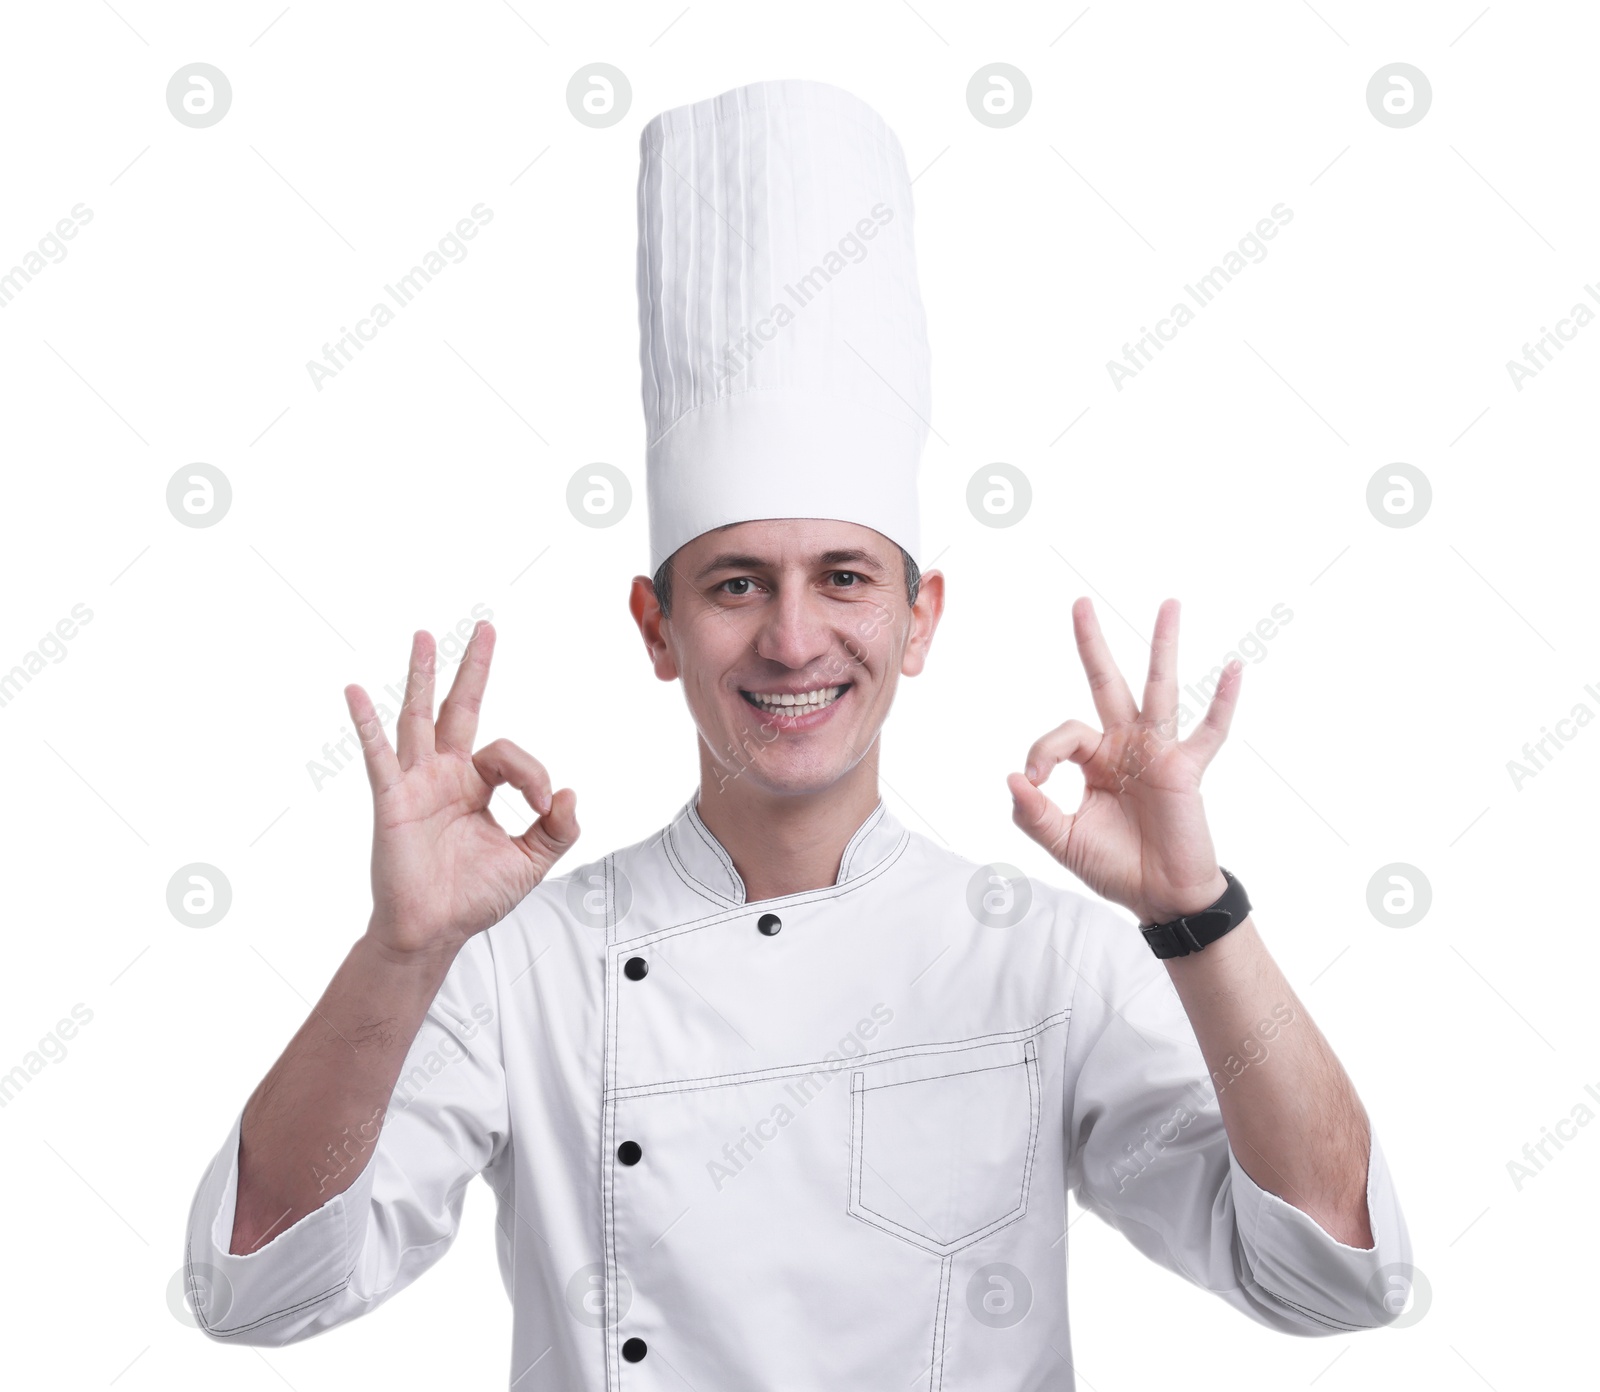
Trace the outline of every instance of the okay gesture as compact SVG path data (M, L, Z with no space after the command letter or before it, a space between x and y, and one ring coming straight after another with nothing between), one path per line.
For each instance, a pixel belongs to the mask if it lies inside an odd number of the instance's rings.
M1015 823L1100 896L1132 910L1141 924L1165 921L1206 908L1226 889L1205 819L1199 787L1202 773L1227 736L1242 679L1242 664L1229 663L1200 725L1185 739L1178 739L1176 663L1179 602L1164 600L1157 614L1142 708L1138 707L1111 656L1087 596L1073 605L1074 633L1103 732L1073 718L1037 740L1028 752L1026 774L1008 774ZM1054 767L1065 760L1081 766L1085 785L1078 811L1068 816L1039 789Z

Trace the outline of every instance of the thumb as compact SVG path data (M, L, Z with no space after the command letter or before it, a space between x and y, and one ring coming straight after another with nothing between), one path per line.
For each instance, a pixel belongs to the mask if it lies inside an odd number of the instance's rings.
M575 813L576 795L573 790L564 788L552 795L549 809L535 820L521 835L513 839L524 847L538 867L541 879L578 839L580 832Z
M1075 817L1065 813L1022 773L1008 774L1007 782L1013 796L1013 822L1057 859L1061 860Z

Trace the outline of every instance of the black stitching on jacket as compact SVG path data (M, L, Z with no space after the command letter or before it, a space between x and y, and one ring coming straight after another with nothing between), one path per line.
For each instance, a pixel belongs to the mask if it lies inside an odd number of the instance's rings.
M940 1240L927 1233L922 1233L868 1207L859 1196L860 1171L856 1161L858 1157L865 1163L865 1108L863 1094L870 1089L853 1078L851 1091L852 1153L851 1188L847 1210L849 1215L922 1249L947 1255L996 1232L1026 1216L1032 1167L1038 1139L1041 1108L1041 1077L1036 1051L1030 1051L1031 1037L1023 1041L1025 1058L1000 1067L1024 1067L1029 1093L1029 1127L1024 1156L1024 1172L1018 1206L1014 1211L950 1239ZM986 1067L955 1072L989 1071ZM953 1074L934 1075L940 1077L957 1076ZM855 1119L860 1112L859 1127Z
M1322 1325L1345 1332L1362 1332L1373 1326L1346 1323L1322 1315L1285 1297L1257 1282L1260 1289L1269 1296L1313 1321Z
M899 842L880 863L849 882L754 902L761 905L799 906L825 899L838 898L864 887L885 873L900 857L910 844L910 832L905 830ZM730 921L754 911L754 904L735 904L728 900L730 907L718 913L664 929L646 930L632 938L617 938L614 944L645 944Z

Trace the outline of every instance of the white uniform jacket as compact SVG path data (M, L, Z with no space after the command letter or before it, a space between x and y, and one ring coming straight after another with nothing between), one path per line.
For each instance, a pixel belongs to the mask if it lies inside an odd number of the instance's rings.
M188 1224L186 1261L209 1336L245 1344L284 1345L355 1318L414 1282L453 1242L468 1181L482 1172L498 1199L498 1263L515 1311L509 1384L518 1392L930 1390L1008 1392L1072 1386L1066 1293L1068 1189L1151 1258L1263 1324L1294 1335L1332 1334L1385 1324L1399 1313L1386 1267L1410 1262L1409 1236L1375 1135L1366 1188L1375 1247L1350 1248L1249 1178L1230 1150L1209 1073L1170 979L1129 918L1101 901L1043 882L1012 884L905 827L880 803L847 844L835 885L750 904L731 860L688 800L669 826L646 840L541 883L509 916L462 948L414 1043L380 1134L329 1149L330 1171L376 1147L357 1182L247 1256L229 1255L237 1178L238 1118L201 1181ZM1235 1062L1260 1067L1288 1007Z

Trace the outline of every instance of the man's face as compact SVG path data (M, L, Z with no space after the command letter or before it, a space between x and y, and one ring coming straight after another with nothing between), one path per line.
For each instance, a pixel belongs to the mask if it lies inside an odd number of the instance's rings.
M909 606L901 550L885 536L860 524L818 519L775 519L734 524L699 536L673 555L669 619L662 619L648 578L636 577L630 604L661 680L682 679L690 711L721 780L739 778L766 791L790 795L825 791L869 753L891 706L899 676L920 673L942 606L942 576L935 570L923 575L916 607Z

